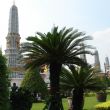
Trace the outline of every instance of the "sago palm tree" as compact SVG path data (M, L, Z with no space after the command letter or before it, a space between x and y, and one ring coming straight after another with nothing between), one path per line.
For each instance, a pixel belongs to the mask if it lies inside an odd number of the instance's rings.
M59 78L61 71L62 64L76 64L78 65L85 64L83 60L78 57L81 54L91 54L91 52L86 48L91 48L91 46L86 45L83 47L80 46L81 43L87 40L91 40L91 38L90 36L86 36L85 33L81 32L80 32L76 29L69 28L69 29L64 28L59 31L58 32L58 27L54 27L51 32L49 32L46 34L44 34L39 32L35 35L37 36L29 37L28 36L27 40L32 42L24 43L24 44L22 47L23 53L25 53L24 56L24 63L26 63L26 68L32 68L32 69L43 64L47 64L49 65L50 79L50 93L53 97L54 101L52 102L51 103L49 107L50 109L48 110L60 110L59 105L59 95L60 97L59 90Z
M92 67L88 65L89 66L75 67L72 65L70 66L68 67L70 68L64 68L63 66L62 71L60 75L60 81L61 89L65 91L67 90L71 90L72 92L72 110L83 110L84 100L84 92L87 90L95 91L98 90L103 90L101 89L105 88L106 85L102 82L97 74Z

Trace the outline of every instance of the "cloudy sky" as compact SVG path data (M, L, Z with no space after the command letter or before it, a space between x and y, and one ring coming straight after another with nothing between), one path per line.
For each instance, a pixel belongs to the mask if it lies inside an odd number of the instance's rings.
M72 27L77 28L81 31L83 31L87 33L87 35L91 35L93 36L93 40L89 42L89 43L93 45L97 48L99 52L102 69L104 68L103 66L105 58L106 55L110 58L110 10L110 0L15 0L15 4L17 5L19 13L19 32L21 37L21 41L24 41L27 36L34 35L36 31L45 32L50 31L52 27L54 24L59 26L60 28L65 26L68 27ZM5 50L5 41L6 43L5 37L7 36L8 30L8 28L9 10L13 3L13 0L0 0L0 40L0 46L1 44L3 50ZM92 57L88 59L91 65L94 61L93 57Z

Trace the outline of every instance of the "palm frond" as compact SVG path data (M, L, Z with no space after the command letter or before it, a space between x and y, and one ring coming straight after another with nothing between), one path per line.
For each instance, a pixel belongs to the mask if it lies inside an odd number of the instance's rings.
M60 63L61 64L76 64L80 65L84 64L82 59L78 58L78 55L83 54L92 54L89 50L85 49L85 52L83 49L84 47L80 47L80 43L81 43L86 40L90 40L91 38L87 36L86 37L84 32L80 32L76 29L71 28L67 29L65 28L67 27L62 28L59 32L58 27L53 27L51 32L47 32L45 35L45 33L37 32L35 36L30 36L26 39L28 40L27 45L21 46L23 55L26 64L26 61L29 62L31 61L31 65L33 61L34 64L48 63L51 62L49 63L56 61ZM86 49L88 47L86 46L85 46ZM90 49L89 46L88 48ZM40 62L41 60L41 63Z
M95 90L93 91L105 88L104 82L102 82L98 76L94 73L94 68L88 65L86 66L77 67L79 66L70 65L69 68L70 69L63 68L62 72L61 73L60 80L61 78L60 82L61 86L64 86L64 88L68 89L66 90L70 89L72 90L74 88L83 88L85 90ZM63 90L63 87L62 88Z

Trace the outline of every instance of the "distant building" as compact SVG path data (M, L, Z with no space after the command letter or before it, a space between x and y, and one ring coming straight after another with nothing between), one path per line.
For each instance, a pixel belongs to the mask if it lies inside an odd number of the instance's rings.
M21 38L19 32L19 28L18 13L18 9L16 5L14 3L10 9L9 18L8 33L6 39L6 48L5 53L7 60L7 64L10 69L11 73L10 76L11 82L11 86L14 83L19 86L24 75L23 72L24 71L23 66L24 65L20 64L18 59L20 58L20 52L19 54L20 46L20 40Z
M20 49L22 52L22 48L19 48L27 45L31 45L28 43L24 43L20 44L20 40L21 38L19 32L19 24L18 17L19 19L18 14L18 9L16 5L15 4L14 2L10 9L9 18L8 33L6 39L6 46L5 55L7 59L7 64L11 72L9 76L9 77L11 81L11 85L13 85L13 83L16 83L17 86L20 86L21 82L23 79L24 75L24 71L23 64L22 64L18 61L20 61L20 58L22 58L20 52L19 53ZM41 72L41 75L44 80L48 85L49 81L49 77L47 65L44 65L40 68L42 68L40 72Z
M82 54L81 53L80 58L84 60L84 62L87 62L86 55L87 54ZM81 45L80 43L81 49L82 47L85 52L85 47L84 43L81 43Z
M104 65L106 74L108 72L110 72L110 71L109 58L107 57L105 57L105 62Z
M101 72L100 62L99 57L98 51L96 49L95 54L95 61L94 65L97 71L100 72Z

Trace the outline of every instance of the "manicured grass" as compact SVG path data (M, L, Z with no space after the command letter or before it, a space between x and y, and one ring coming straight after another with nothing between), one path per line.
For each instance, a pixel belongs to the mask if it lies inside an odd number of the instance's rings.
M43 107L46 105L43 103L34 103L31 110L43 110Z
M43 109L45 105L44 103L34 103L31 110L43 110ZM68 106L67 99L63 99L63 106L65 110L68 110Z
M100 103L102 102L98 102L96 99L96 96L93 96L89 97L85 97L85 99L84 110L94 110L94 106L99 103ZM45 105L44 103L34 103L32 109L30 110L42 110ZM64 110L68 110L68 106L67 99L63 99L63 104ZM110 100L110 95L107 95L107 100Z
M45 105L44 103L34 103L31 110L43 110L43 109ZM68 110L68 106L67 99L63 99L63 106L65 110Z
M94 110L94 106L99 103L101 102L98 102L95 96L91 96L93 97L86 97L85 99L84 110Z
M93 97L86 97L85 100L84 110L94 110L94 106L99 103L103 103L102 102L98 102L96 98L96 96L91 96ZM110 95L107 95L107 101L110 100Z

